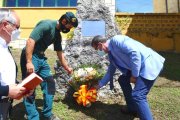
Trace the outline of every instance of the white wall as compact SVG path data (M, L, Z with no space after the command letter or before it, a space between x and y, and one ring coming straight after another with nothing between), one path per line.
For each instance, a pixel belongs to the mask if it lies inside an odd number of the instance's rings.
M103 1L108 8L109 6L109 9L114 16L115 14L115 0L103 0Z
M26 40L24 39L19 39L21 40L11 41L9 44L9 46L13 48L20 48L20 49L24 48L26 44ZM64 49L66 45L66 40L62 40L62 49ZM54 50L54 48L53 44L49 46L48 49Z

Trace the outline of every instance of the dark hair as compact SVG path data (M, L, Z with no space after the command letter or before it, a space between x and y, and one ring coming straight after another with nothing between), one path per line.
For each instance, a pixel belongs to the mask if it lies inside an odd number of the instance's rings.
M97 46L99 42L103 43L107 41L108 40L104 37L100 35L95 36L92 40L91 45L93 48L93 46Z

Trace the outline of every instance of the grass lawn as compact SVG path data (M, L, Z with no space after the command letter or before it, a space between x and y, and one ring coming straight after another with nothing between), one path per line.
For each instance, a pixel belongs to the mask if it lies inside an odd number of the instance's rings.
M166 59L164 70L161 75L156 82L149 95L148 94L148 98L154 117L155 120L180 120L180 88L179 90L180 84L180 54L170 53L159 53L162 54ZM124 104L111 103L111 104L98 101L95 103L89 108L84 108L79 106L72 101L73 102L63 100L57 93L56 97L59 97L58 101L54 102L53 107L53 112L58 116L64 120L138 120L138 118L135 118L131 116L124 115L120 113L120 109L123 105ZM24 120L25 110L21 100L19 101L15 101L14 103L13 120ZM48 50L45 55L49 58L48 61L49 63L53 73L54 73L53 68L55 60L57 59L56 54L54 51ZM21 53L20 49L13 49L12 52L16 62L17 62L19 70L18 77L19 81L21 78L21 72L19 63L20 53ZM38 111L40 112L42 108L42 94L40 89L38 86L37 91L37 96L36 100L37 106Z

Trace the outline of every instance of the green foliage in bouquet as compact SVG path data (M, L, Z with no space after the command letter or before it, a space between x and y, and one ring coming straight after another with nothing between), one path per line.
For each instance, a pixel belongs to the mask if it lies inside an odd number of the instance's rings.
M74 71L72 76L72 80L70 81L69 82L72 87L76 90L78 90L81 85L88 85L88 88L92 87L92 86L97 84L99 80L101 80L105 73L105 70L102 69L101 66L97 65L82 65L80 66L76 69Z

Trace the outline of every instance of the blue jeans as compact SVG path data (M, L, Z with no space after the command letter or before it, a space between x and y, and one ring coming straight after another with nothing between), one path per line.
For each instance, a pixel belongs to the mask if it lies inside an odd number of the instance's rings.
M43 110L42 112L43 116L47 118L51 116L52 114L52 108L53 100L55 92L55 82L50 72L50 68L47 62L47 58L43 56L41 56L37 54L33 54L32 59L32 60L35 70L36 73L43 78L43 82L40 85L43 92ZM31 96L24 98L24 102L23 100L26 109L28 120L39 120L39 114L36 108L35 101L35 91ZM23 79L27 76L26 69L26 59L24 51L23 51L21 55L21 61L22 79Z
M149 92L155 81L156 80L148 80L141 77L138 77L136 81L134 89L133 90L130 84L130 80L131 74L129 71L127 75L121 75L118 80L123 92L123 93L125 97L126 103L129 111L133 112L137 112L140 118L140 120L153 120L153 117L150 109L149 106L147 99L147 95Z

